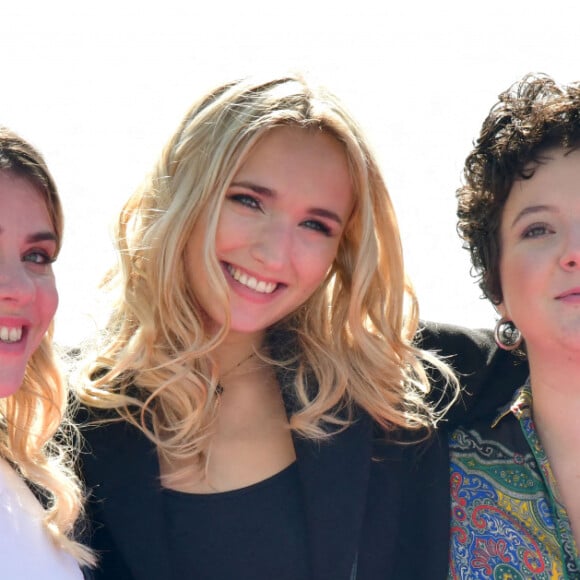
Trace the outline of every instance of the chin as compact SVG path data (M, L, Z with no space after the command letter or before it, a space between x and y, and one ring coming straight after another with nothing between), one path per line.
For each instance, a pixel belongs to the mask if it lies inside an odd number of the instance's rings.
M17 392L21 386L23 381L23 376L18 378L10 379L6 377L2 376L0 379L0 398L5 398L10 396Z
M230 333L233 333L243 335L253 335L265 332L268 327L257 327L254 325L236 325L232 324L230 327Z
M238 334L253 335L263 333L271 326L276 322L270 322L261 324L254 320L232 320L230 326L230 332Z

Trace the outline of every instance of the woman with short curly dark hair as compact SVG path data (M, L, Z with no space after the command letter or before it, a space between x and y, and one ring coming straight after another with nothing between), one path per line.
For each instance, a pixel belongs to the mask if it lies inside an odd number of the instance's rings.
M580 474L579 450L580 370L580 83L560 85L547 75L528 75L501 95L482 126L480 136L465 163L465 185L458 190L458 226L483 291L501 315L494 335L499 346L508 350L523 347L530 366L530 376L506 408L466 429L457 429L451 437L451 489L452 501L451 578L495 578L510 573L510 577L557 578L580 578L580 563L577 547L580 537L580 496L577 491Z
M503 208L515 181L533 177L535 166L543 162L545 152L554 147L576 148L580 143L580 82L564 87L545 75L529 75L502 94L484 122L475 147L466 160L464 170L465 185L458 190L458 230L470 252L474 269L479 275L481 288L485 296L494 304L499 304L502 300L499 266L500 250L499 231Z

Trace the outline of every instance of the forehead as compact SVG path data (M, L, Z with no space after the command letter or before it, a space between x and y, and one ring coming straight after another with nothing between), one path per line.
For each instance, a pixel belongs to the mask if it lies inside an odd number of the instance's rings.
M260 136L247 154L246 159L260 154L264 155L268 150L273 149L277 150L282 149L298 149L305 150L310 152L314 150L332 152L346 158L346 149L342 142L334 135L327 130L320 128L307 128L291 125L284 125L272 128L268 130Z
M350 169L345 146L334 136L324 131L316 129L308 129L291 126L284 126L271 129L262 136L258 140L249 151L241 165L238 174L246 171L275 172L280 176L289 177L291 173L297 170L308 171L315 173L318 167L318 173L322 175L327 169L332 168L338 170L337 181L346 179L351 182Z
M529 202L533 200L542 200L546 202L559 199L580 197L580 150L576 149L572 150L561 148L555 148L546 151L541 157L538 163L531 164L526 168L532 173L531 177L518 179L512 185L507 201L506 206L511 206Z
M21 226L26 226L30 229L37 227L53 230L53 224L48 210L44 193L28 179L8 171L0 171L0 222L5 228L17 223Z
M502 209L500 227L502 236L508 236L510 232L518 233L522 226L534 220L571 218L580 215L580 151L576 150L572 151L561 149L556 149L546 152L539 164L530 167L532 177L519 179L513 183L506 201Z

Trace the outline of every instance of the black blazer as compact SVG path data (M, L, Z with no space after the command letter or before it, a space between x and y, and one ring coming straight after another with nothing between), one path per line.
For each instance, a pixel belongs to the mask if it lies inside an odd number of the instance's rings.
M323 443L293 437L307 520L311 580L447 579L449 533L449 474L446 429L476 419L507 399L527 374L526 364L518 364L513 356L496 348L488 332L470 332L447 326L430 325L418 336L422 347L439 350L444 355L458 355L449 361L462 373L466 391L440 432L424 443L411 445L389 442L367 414L361 411L351 426ZM159 469L154 446L137 430L126 423L113 423L98 427L85 427L86 451L82 460L82 473L90 492L88 507L91 530L90 544L101 554L101 564L94 577L113 580L169 580L173 579L159 481Z

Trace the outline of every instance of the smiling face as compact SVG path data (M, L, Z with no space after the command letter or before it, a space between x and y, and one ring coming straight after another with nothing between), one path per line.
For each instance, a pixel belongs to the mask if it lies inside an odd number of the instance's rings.
M30 182L9 172L0 171L0 397L12 395L21 386L28 360L39 345L56 311L58 297L51 264L57 251L56 236L42 195Z
M580 350L580 151L566 152L560 149L547 151L547 161L539 165L530 179L515 181L504 208L501 225L501 248L500 273L503 301L498 308L502 314L511 318L523 334L530 359L536 353L551 348Z
M266 329L294 311L308 299L322 283L336 256L339 244L353 207L353 196L347 160L343 147L337 140L327 134L290 127L279 127L268 132L253 148L227 190L219 219L216 238L216 254L228 286L231 306L231 332L262 334ZM224 313L216 306L201 257L205 233L204 228L196 227L187 245L186 254L188 279L200 303L210 319L220 324L225 321Z

